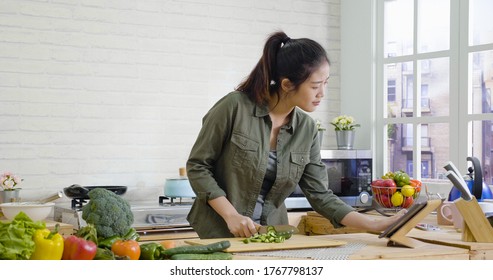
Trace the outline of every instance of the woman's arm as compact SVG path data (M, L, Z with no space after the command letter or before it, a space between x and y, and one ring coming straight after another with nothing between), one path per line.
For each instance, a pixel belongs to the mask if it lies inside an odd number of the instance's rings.
M214 199L208 201L209 205L224 219L227 224L230 231L235 237L249 237L257 232L256 225L251 218L241 215L237 211L225 196L221 196Z
M341 224L348 227L352 227L372 231L383 231L397 220L401 218L407 210L403 209L396 214L390 217L383 217L367 215L359 213L354 211L349 213L341 220Z

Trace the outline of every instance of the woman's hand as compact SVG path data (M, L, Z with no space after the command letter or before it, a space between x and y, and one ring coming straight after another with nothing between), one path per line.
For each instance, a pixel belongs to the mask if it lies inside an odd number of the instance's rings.
M397 220L401 218L407 211L406 209L403 209L394 215L390 217L382 217L370 215L363 214L356 212L351 212L344 217L341 222L343 225L356 228L373 231L382 231L386 229Z
M223 196L211 200L207 203L224 219L227 224L228 228L232 234L236 237L249 237L256 233L259 225L255 224L251 218L244 216L239 214L229 201ZM202 222L207 222L206 220Z
M238 214L227 217L225 220L231 233L236 237L249 237L256 233L257 233L257 231L258 225L254 223L252 219L248 217L240 215L241 214Z
M406 209L402 209L394 215L391 216L386 218L379 219L375 224L375 226L378 227L374 230L381 231L382 231L386 229L396 221L402 217L407 211Z

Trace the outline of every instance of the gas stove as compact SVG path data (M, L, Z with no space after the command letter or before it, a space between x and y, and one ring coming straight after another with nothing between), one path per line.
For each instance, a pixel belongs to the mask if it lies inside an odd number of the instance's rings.
M129 201L134 217L134 222L132 226L141 234L186 230L192 230L186 218L191 208L193 202L193 198L166 197L160 196L157 201ZM54 208L54 220L63 223L70 224L77 230L87 225L82 218L82 207L90 200L86 199L73 199L70 203L60 204L56 204Z

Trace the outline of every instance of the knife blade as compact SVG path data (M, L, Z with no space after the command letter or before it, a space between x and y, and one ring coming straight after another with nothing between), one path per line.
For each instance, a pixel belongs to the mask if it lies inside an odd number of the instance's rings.
M272 226L259 226L257 229L258 233L260 234L264 234L268 232L268 228L273 226L277 233L278 232L295 234L299 232L298 228L294 226L290 225L274 225Z
M452 171L447 171L445 175L448 178L461 193L462 198L463 198L468 201L469 201L472 199L472 195L464 181L464 180L461 181L456 173Z

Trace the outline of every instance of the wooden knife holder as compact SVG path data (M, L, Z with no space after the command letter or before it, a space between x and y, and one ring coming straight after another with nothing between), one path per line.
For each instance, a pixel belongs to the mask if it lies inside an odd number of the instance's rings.
M423 246L424 244L423 242L406 236L407 233L411 230L430 213L436 209L441 203L440 198L435 200L428 200L426 206L417 213L411 218L391 236L389 238L388 246L402 246L410 248L415 248Z
M456 205L464 220L462 234L462 241L473 242L493 243L493 228L490 224L478 203L474 195L473 198L469 201L464 200L463 198L459 198L454 201L455 206Z

